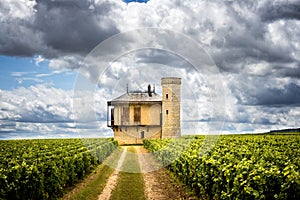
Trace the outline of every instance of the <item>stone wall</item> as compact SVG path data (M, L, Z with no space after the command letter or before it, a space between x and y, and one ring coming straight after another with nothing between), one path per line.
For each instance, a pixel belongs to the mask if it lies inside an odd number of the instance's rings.
M153 126L155 127L149 126L140 126L142 127L137 126L135 127L124 127L114 128L114 139L117 140L119 145L130 144L140 144L144 143L141 141L143 140L142 135L142 131L144 134L144 139L149 138L157 139L161 138L161 127L159 126Z

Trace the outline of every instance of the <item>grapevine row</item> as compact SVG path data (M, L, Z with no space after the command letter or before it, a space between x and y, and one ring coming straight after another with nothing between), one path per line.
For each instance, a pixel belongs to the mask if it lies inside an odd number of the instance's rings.
M91 139L83 142L79 139L53 139L49 140L16 140L0 141L1 145L0 150L0 199L56 199L63 195L64 189L73 185L89 173L116 148L116 142L108 139Z
M244 136L221 136L218 140L217 144L209 146L204 137L190 138L183 138L176 140L167 139L165 140L144 140L144 146L150 150L156 158L166 166L187 185L202 199L298 199L300 195L300 135L246 135Z

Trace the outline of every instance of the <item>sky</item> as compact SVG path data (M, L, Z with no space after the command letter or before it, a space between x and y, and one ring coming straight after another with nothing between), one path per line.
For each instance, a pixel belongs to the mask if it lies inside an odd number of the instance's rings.
M251 1L231 0L147 0L133 1L111 0L38 0L34 1L22 0L2 0L0 6L0 139L71 137L103 137L112 136L112 132L106 125L106 102L126 92L126 85L133 90L146 88L148 84L156 85L157 93L161 93L160 78L166 76L182 77L182 130L184 134L196 134L216 131L220 133L252 133L279 129L300 127L300 8L300 3L296 0L255 0Z

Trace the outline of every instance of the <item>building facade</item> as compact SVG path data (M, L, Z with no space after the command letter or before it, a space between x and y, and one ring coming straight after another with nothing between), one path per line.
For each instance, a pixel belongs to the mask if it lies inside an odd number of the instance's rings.
M162 92L162 96L161 96L155 92L155 88L151 89L150 84L146 91L139 91L127 92L119 97L107 102L107 123L108 127L111 127L114 133L114 139L117 140L120 145L125 144L142 144L142 140L146 138L171 138L180 137L181 133L180 122L180 117L181 79L172 77L161 78Z

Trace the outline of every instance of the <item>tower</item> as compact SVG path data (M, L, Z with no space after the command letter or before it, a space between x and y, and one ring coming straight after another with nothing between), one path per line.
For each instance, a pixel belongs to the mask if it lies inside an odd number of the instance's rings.
M169 77L167 78L163 78L161 79L162 91L162 138L173 138L180 137L181 133L180 120L180 115L181 93L181 78Z

